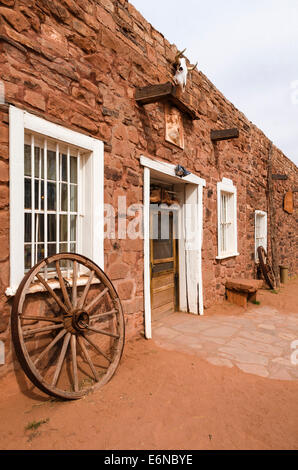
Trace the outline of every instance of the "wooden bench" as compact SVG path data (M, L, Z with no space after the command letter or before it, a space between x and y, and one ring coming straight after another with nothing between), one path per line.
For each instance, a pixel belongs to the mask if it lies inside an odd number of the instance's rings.
M230 280L227 280L225 285L226 287L226 295L228 301L237 305L247 308L247 301L256 302L257 300L257 293L258 289L262 288L263 284L263 280L245 279L234 279Z

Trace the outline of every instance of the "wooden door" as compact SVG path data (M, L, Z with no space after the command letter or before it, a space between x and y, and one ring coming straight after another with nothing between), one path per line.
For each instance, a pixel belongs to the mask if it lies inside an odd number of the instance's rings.
M153 320L158 318L162 314L176 310L178 305L178 300L177 296L178 290L177 286L178 278L177 247L175 233L175 218L173 213L166 209L151 212L151 300L152 316Z

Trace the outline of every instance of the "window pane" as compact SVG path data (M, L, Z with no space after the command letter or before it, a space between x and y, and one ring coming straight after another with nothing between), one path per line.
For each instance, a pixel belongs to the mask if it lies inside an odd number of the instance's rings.
M226 197L228 198L227 211L227 221L232 224L233 224L234 218L234 195L230 194Z
M31 146L25 144L24 149L24 170L25 176L31 176Z
M54 214L49 214L48 217L48 242L52 242L56 241L56 215Z
M61 156L61 181L67 181L67 155L63 154Z
M25 178L25 198L24 196L25 209L31 209L31 179L29 179Z
M77 183L77 158L72 156L70 158L70 182L73 183Z
M60 241L67 241L67 215L60 215Z
M64 261L60 261L60 264L61 268L65 269L69 269L70 267L71 262L68 260L62 260ZM61 243L59 246L59 252L62 253L68 252L68 247L67 243Z
M41 244L37 245L36 251L37 257L37 262L42 261L40 260L44 259L45 255L44 244Z
M70 218L70 241L76 241L76 221L77 217L73 215L71 215Z
M52 180L56 180L56 153L53 151L49 151L48 149L47 156L47 179Z
M35 241L38 242L44 242L44 215L42 214L36 214L35 217Z
M49 243L47 246L48 252L48 256L52 256L55 255L57 250L56 249L56 244L54 243Z
M39 210L43 210L44 208L44 181L39 180L35 180L35 209Z
M44 177L44 166L43 149L38 148L40 147L35 147L35 177L45 178Z
M48 210L56 210L56 183L49 183L48 181L47 186L47 193L48 191L47 198Z
M31 229L32 223L31 225L32 219L32 218L31 214L25 214L25 242L31 242Z
M25 245L25 249L24 260L25 268L26 270L31 268L31 245Z
M70 211L73 212L77 212L77 186L71 185L70 186Z
M60 243L59 250L60 253L65 252L69 251L68 250L67 245L67 243Z
M72 253L76 253L76 244L75 243L71 243L70 246L70 252Z
M62 211L66 212L68 209L68 197L67 188L67 184L63 183L61 185L61 211Z

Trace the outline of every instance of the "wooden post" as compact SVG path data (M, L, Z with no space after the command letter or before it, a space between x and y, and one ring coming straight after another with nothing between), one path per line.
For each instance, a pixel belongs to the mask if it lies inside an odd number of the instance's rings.
M276 286L278 287L280 286L279 273L278 260L276 244L276 210L274 204L273 186L272 167L272 163L273 145L271 141L270 144L268 159L268 211L270 223L270 235L271 247L272 267L276 282Z

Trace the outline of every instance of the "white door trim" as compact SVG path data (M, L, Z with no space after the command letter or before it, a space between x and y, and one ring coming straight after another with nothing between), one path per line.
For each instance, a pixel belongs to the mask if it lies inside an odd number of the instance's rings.
M198 306L192 307L193 313L204 315L203 302L202 273L202 259L201 255L203 231L203 189L206 185L205 180L195 175L191 174L183 178L177 177L175 173L175 165L151 159L141 155L140 160L141 165L144 166L144 184L143 189L144 213L143 218L144 222L144 298L145 320L145 336L148 340L152 338L151 318L150 269L150 174L151 170L157 171L162 174L172 177L179 183L190 183L190 186L197 185L196 191L192 191L192 204L195 197L198 210L196 215L198 227L198 232L196 236L195 246L197 254L196 260L197 264L196 274L198 288L197 297L197 302Z

